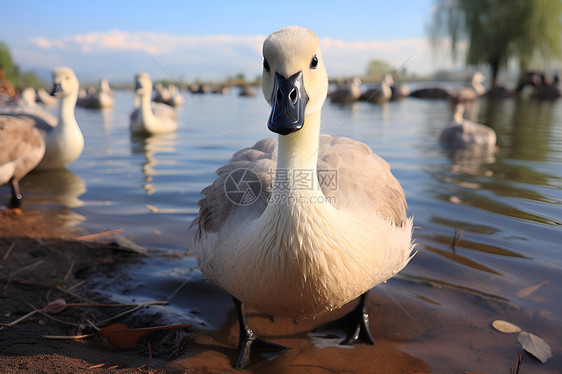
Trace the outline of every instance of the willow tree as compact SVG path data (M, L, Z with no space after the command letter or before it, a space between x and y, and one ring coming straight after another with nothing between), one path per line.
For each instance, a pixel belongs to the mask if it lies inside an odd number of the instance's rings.
M469 45L466 57L466 64L476 66L484 63L489 66L492 74L492 85L496 86L499 69L507 65L509 59L516 59L519 63L521 73L528 69L533 58L541 59L545 61L553 59L560 60L562 27L562 0L435 0L435 9L432 22L429 31L431 39L435 43L441 38L447 36L451 38L452 54L455 59L459 41L467 41Z

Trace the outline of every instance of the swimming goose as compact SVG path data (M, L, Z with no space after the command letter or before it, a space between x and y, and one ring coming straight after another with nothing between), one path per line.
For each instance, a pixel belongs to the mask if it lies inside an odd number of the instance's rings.
M330 101L336 103L349 104L353 103L358 100L361 95L361 91L360 86L361 81L357 78L352 79L346 79L343 83L339 84L335 90L329 94Z
M485 79L483 75L479 72L475 72L472 77L470 87L461 87L451 92L451 99L453 103L465 103L473 101L485 94L486 90L483 84Z
M138 107L134 109L130 116L130 127L132 133L139 134L154 134L171 132L177 129L176 111L166 104L151 102L152 92L152 83L147 73L139 73L135 75L135 97L140 98L140 103Z
M494 150L496 143L496 135L495 131L486 125L474 122L463 118L465 108L463 104L457 104L456 106L453 120L442 131L439 138L440 142L445 148L453 150L463 149L478 148L485 150Z
M391 85L395 82L390 74L386 74L381 81L380 85L374 88L369 89L364 93L361 96L360 100L375 103L382 104L389 101L392 95Z
M52 73L53 87L51 94L59 96L59 112L58 119L55 123L42 115L46 112L42 110L39 116L37 111L22 109L13 109L8 112L1 110L0 115L9 115L24 118L28 118L34 122L36 127L42 131L45 141L46 146L45 155L36 169L45 169L62 168L79 157L82 152L84 145L84 138L76 120L74 112L79 90L79 83L72 69L68 67L59 67L54 69Z
M471 87L461 87L455 90L451 90L438 87L432 87L415 90L410 93L410 96L420 98L440 99L447 98L451 100L454 104L459 103L466 103L472 101L485 94L486 90L482 83L484 80L484 76L479 72L475 72L471 79Z
M83 97L79 97L76 105L81 107L95 109L112 108L115 104L112 91L107 80L105 79L101 79L97 90L93 89L92 91L86 91Z
M229 163L218 169L218 178L201 192L206 196L199 202L200 210L189 231L193 235L190 247L195 256L203 275L233 296L240 323L239 354L234 366L240 368L247 365L251 344L263 345L247 325L243 306L248 305L262 312L277 316L300 318L312 317L339 308L360 296L360 303L353 313L358 318L357 327L344 342L350 344L362 338L372 343L368 326L368 315L364 304L366 291L393 276L407 264L412 254L412 219L407 217L404 193L399 183L391 173L389 165L365 144L348 138L320 135L321 109L327 95L328 81L317 35L305 28L291 26L272 33L263 44L262 90L266 100L273 107L268 122L268 129L278 134L277 139L265 139L234 154Z
M535 87L533 92L531 96L540 100L551 99L556 99L562 96L562 92L558 86L558 77L559 76L555 75L552 80L547 80L545 74L540 74L540 78L537 78L534 82Z
M37 88L37 94L38 102L46 106L54 106L58 104L59 103L59 99L50 95L50 93L43 88L39 88L38 90Z
M0 185L9 184L12 192L11 205L14 207L21 205L22 197L19 185L19 181L28 173L37 166L43 157L45 152L45 143L42 135L33 122L20 118L2 115L0 118Z
M34 108L38 106L36 102L36 93L35 89L31 87L26 87L21 93L20 98L16 101L17 105L29 107L33 107Z
M181 106L183 103L183 98L180 94L176 86L171 83L168 87L164 87L162 83L159 82L154 85L154 96L152 101L166 104L173 107Z
M400 100L410 95L410 90L408 86L406 84L402 83L394 82L390 87L392 92L390 100Z

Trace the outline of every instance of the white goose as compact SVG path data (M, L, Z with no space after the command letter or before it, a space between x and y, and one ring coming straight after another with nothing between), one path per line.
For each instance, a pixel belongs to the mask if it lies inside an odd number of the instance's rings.
M299 318L311 317L338 308L360 296L360 303L352 313L358 318L357 327L343 343L350 344L362 337L371 342L367 312L364 306L365 295L371 288L393 276L407 264L412 254L412 219L407 217L404 193L399 183L392 175L388 164L366 145L352 139L320 135L321 109L327 95L328 81L317 36L308 29L292 26L274 32L264 41L262 86L265 99L273 106L267 127L278 135L278 139L266 139L235 153L229 163L219 169L216 181L203 191L199 215L189 228L193 238L191 246L203 275L233 295L240 322L239 356L234 366L240 368L248 364L250 348L254 342L264 343L247 326L242 303L272 315ZM226 193L234 187L246 189L245 198L236 204L233 194ZM338 179L324 178L338 184L319 184L319 175Z
M331 102L338 103L347 104L351 104L355 102L360 98L361 94L361 90L360 86L361 82L358 78L351 78L343 81L342 83L338 84L337 88L332 92L329 95Z
M45 143L42 135L32 122L20 118L9 116L0 116L0 185L9 184L12 192L11 206L16 207L21 206L22 196L19 185L19 181L28 173L37 166L43 157L45 152Z
M84 97L79 97L77 101L77 106L87 108L96 109L113 108L115 104L113 93L106 78L99 81L99 86L97 90L93 90L93 92L86 92Z
M46 146L45 155L36 169L45 169L62 168L79 157L83 150L84 144L84 138L76 120L74 112L79 90L79 83L72 69L68 67L59 67L54 69L52 73L53 83L53 89L51 93L60 97L59 104L59 112L58 119L54 124L51 118L42 114L46 111L41 111L41 115L32 110L28 110L22 107L19 109L13 109L8 112L0 111L0 115L8 115L31 119L35 124L36 127L43 131Z
M381 104L388 102L392 96L392 91L391 86L394 82L392 75L386 74L381 81L380 85L374 88L369 89L361 95L360 100Z
M147 73L139 73L135 75L135 99L139 98L139 106L130 114L130 128L132 133L139 134L155 134L171 132L177 129L176 113L174 109L166 104L151 102L152 94L152 83Z
M443 129L440 135L439 141L445 148L453 150L468 149L494 150L496 145L496 134L494 130L486 125L474 122L463 118L465 107L460 103L456 105L453 120L449 122L448 126Z

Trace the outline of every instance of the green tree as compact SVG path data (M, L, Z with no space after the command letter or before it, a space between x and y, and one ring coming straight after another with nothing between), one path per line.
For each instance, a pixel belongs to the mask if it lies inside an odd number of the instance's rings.
M492 85L497 86L497 76L500 68L506 66L509 59L514 58L518 60L522 72L528 69L533 57L540 56L543 60L560 59L562 27L561 19L562 13L562 0L435 0L435 10L429 31L431 39L435 43L440 37L447 36L451 37L453 57L456 57L457 42L465 40L469 42L469 47L466 58L467 64L475 66L481 64L489 65L492 75Z
M17 67L14 63L9 49L5 43L0 41L0 64L4 69L7 79L13 83L13 79L17 76Z
M388 73L394 73L394 68L390 64L385 61L375 59L370 61L369 62L367 67L366 76L372 78L377 79L381 79L381 77Z
M12 57L8 46L4 42L0 41L0 64L4 69L6 75L6 79L14 86L20 88L30 86L35 87L44 86L45 84L35 73L31 72L21 72L18 66L14 61Z

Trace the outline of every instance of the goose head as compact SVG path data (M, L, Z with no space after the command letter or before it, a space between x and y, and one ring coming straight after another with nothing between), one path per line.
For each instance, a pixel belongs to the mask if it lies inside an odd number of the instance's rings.
M391 74L385 74L382 81L382 85L390 86L394 84L395 83Z
M305 115L320 110L326 98L328 89L328 79L321 54L319 38L311 31L305 28L295 26L291 26L279 30L273 33L263 42L263 58L262 88L266 101L273 107L268 122L268 128L272 131L281 135L287 135L301 129L304 125Z
M138 96L150 95L152 91L152 83L150 78L148 74L143 72L144 73L139 73L135 75L135 94L140 95Z
M108 82L107 79L101 79L99 83L100 92L104 92L109 93L111 90Z
M77 78L72 69L68 67L59 67L54 69L52 73L53 87L50 93L52 96L63 97L74 95L77 96L79 91L79 83Z

